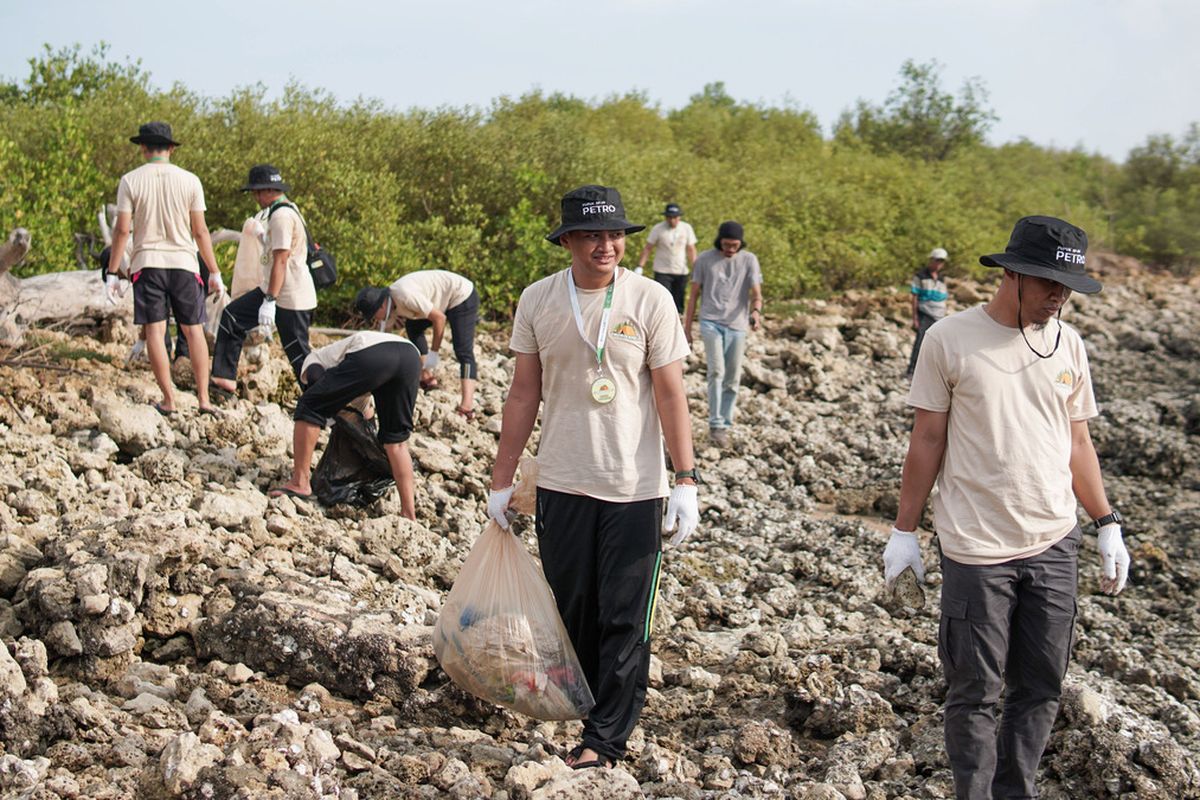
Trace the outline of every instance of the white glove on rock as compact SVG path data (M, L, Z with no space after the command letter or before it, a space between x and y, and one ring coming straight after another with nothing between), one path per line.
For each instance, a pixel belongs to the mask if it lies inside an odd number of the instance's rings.
M885 583L889 588L906 567L911 567L919 582L924 583L924 568L921 560L920 545L915 532L905 532L893 527L891 532L891 536L883 554L885 573Z
M424 369L431 371L434 371L437 367L439 363L439 357L437 352L431 351L427 353L425 358Z
M121 279L116 273L108 272L105 276L105 298L110 305L115 305L122 294L119 289Z
M698 501L698 486L689 484L677 484L673 489L668 501L663 527L666 532L676 531L669 542L671 546L677 546L683 543L697 527L699 518Z
M260 306L258 313L258 325L275 327L276 309L276 300L264 300Z
M1102 560L1102 577L1100 582L1101 590L1110 595L1120 594L1126 583L1131 558L1124 543L1121 526L1114 522L1100 528L1097 533L1097 544Z
M487 509L489 517L494 520L505 530L509 530L512 517L516 517L514 512L510 518L509 505L515 486L510 486L504 489L492 490L489 495Z

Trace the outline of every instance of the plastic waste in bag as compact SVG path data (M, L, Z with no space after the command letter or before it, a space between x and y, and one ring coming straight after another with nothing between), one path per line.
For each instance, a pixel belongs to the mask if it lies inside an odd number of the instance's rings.
M320 502L327 506L344 503L349 505L368 506L390 490L394 483L386 453L376 439L374 422L366 420L358 411L348 408L341 411L335 419L325 451L313 473L311 481L313 490Z
M443 669L458 686L483 699L537 719L560 720L583 718L595 702L541 569L517 537L490 519L470 552L441 609L433 634L435 653ZM536 493L533 459L522 459L522 477L509 506L522 513L533 513Z

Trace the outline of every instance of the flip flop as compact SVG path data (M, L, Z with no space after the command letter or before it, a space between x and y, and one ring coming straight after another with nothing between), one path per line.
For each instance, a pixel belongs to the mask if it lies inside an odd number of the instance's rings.
M236 392L228 390L214 383L210 382L208 388L210 398L222 404L229 401L235 400L237 396Z
M207 408L199 408L199 414L209 416L216 417L220 417L224 415L218 409L211 407Z
M313 499L313 494L306 494L284 487L277 487L272 489L268 493L268 497L277 497L286 496L291 498L309 501Z
M437 378L431 378L427 380L423 379L419 381L420 388L425 391L429 391L438 388L439 384Z
M460 407L455 409L455 413L462 417L466 420L470 421L474 419L476 415L476 411L473 409L464 409Z
M161 402L157 402L153 404L153 408L164 417L169 417L175 414L175 410L167 409L162 406Z

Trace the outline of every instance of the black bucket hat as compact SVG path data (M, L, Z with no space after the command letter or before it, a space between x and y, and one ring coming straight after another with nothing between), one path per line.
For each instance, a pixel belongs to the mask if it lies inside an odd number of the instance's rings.
M714 240L714 249L721 250L721 239L737 239L741 244L738 251L746 249L743 226L739 223L735 221L725 221L720 224L716 238Z
M167 122L155 121L140 125L138 135L130 137L130 142L136 144L164 146L177 146L181 144L173 139L171 126Z
M665 217L682 217L682 209L677 203L668 203L665 208L664 213L663 211Z
M275 189L285 193L290 191L290 185L284 181L278 169L268 164L259 164L251 167L246 185L240 188L242 192L264 189Z
M371 320L380 307L385 303L389 295L389 291L385 288L368 286L360 290L355 297L354 304L357 311L367 320Z
M986 266L1004 268L1018 273L1051 280L1083 294L1093 294L1101 291L1102 285L1085 273L1086 254L1088 242L1086 233L1081 229L1061 219L1045 216L1029 216L1017 220L1004 253L980 256L980 263Z
M644 230L645 226L635 224L627 220L619 192L613 188L596 185L586 185L573 190L563 197L561 203L562 224L545 238L549 241L561 245L560 237L565 233L577 230L623 230L628 234Z

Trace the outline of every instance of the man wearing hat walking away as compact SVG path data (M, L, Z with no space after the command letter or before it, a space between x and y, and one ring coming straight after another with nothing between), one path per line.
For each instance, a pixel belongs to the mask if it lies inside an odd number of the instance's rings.
M1094 521L1102 564L1100 589L1115 596L1125 585L1129 563L1118 515L1108 503L1087 420L1097 415L1086 351L1078 333L1059 319L1070 292L1096 293L1102 286L1085 273L1086 233L1058 218L1034 216L1017 221L1005 253L980 257L981 264L1005 269L998 291L988 303L954 315L928 330L907 399L915 409L915 422L903 470L899 510L884 556L885 579L889 585L908 567L923 581L923 565L915 531L935 480L934 523L941 552L942 585L939 654L948 687L945 706L945 742L958 798L1037 798L1036 771L1055 718L1070 652L1076 609L1077 564L1082 532L1077 522L1077 501ZM1003 714L997 725L996 704L1004 690Z
M307 237L305 225L299 211L286 195L290 188L276 168L268 164L259 164L250 169L248 181L240 190L250 192L261 209L266 212L266 245L263 250L262 277L259 287L244 294L229 304L223 312L214 349L212 385L223 395L230 396L236 391L237 368L243 344L248 333L257 326L278 327L281 342L292 369L299 378L299 369L310 351L309 328L317 301L315 288L307 261Z
M510 347L515 352L515 371L506 404L488 503L488 514L506 529L516 465L543 405L538 461L536 529L544 571L596 702L584 723L582 740L566 759L575 768L611 765L625 756L627 740L639 717L646 696L654 604L662 557L663 497L669 493L661 442L664 438L676 471L664 529L678 529L671 543L681 543L698 521L697 490L682 364L689 352L670 295L663 287L620 268L626 235L644 228L627 221L618 191L590 184L571 191L562 199L562 224L546 238L570 252L571 266L524 289L516 311Z
M938 247L931 250L928 266L914 274L911 284L911 302L913 326L916 335L907 370L907 377L911 378L915 367L922 342L927 331L933 323L945 317L946 313L946 301L948 296L946 284L940 273L949 255L945 249Z
M719 447L727 447L735 413L747 332L757 330L761 322L762 296L761 290L762 276L757 256L745 249L743 226L735 221L721 222L713 248L700 254L695 263L692 278L693 290L689 299L683 325L688 343L692 341L692 326L698 297L700 301L700 331L706 355L710 440Z
M303 391L294 413L293 474L288 483L269 492L271 496L285 495L302 499L312 498L311 463L320 432L327 420L368 393L373 398L379 423L378 439L386 454L400 495L402 516L415 520L415 484L412 462L406 443L412 432L421 363L420 356L412 343L392 334L370 331L362 331L309 353L301 366L299 381Z
M117 194L117 214L105 282L106 297L115 302L119 281L118 272L132 231L133 244L129 264L134 294L134 323L144 327L147 354L163 399L154 407L166 416L175 412L174 391L165 337L168 314L173 314L188 343L200 412L214 413L208 397L208 348L203 332L205 287L199 273L197 250L209 270L209 288L216 293L224 290L204 215L206 209L202 184L195 175L169 162L178 143L173 138L170 126L164 122L152 122L142 125L130 141L139 145L145 164L121 177Z
M691 224L681 220L682 210L678 204L668 203L664 212L665 219L652 228L639 258L638 267L640 275L653 248L654 254L653 274L655 280L667 287L671 293L678 313L683 313L690 265L694 265L697 259L696 236Z
M452 334L454 354L459 364L461 401L456 413L467 419L474 418L473 399L475 386L478 376L474 348L474 334L478 319L479 297L471 281L461 275L445 270L422 270L405 274L386 289L371 287L361 290L356 298L356 307L365 318L380 325L380 330L388 330L403 321L406 334L417 347L424 359L423 388L432 388L437 385L434 375L439 362L438 352L448 323ZM432 327L432 345L426 342L425 331Z

